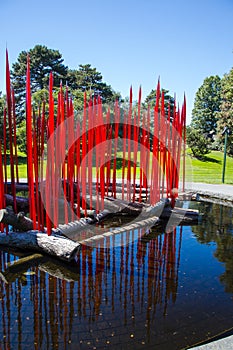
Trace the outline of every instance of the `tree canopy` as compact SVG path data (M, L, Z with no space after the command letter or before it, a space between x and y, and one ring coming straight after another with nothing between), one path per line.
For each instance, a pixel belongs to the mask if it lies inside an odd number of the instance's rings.
M54 86L59 86L61 79L66 79L68 68L63 64L63 60L62 56L58 50L49 49L45 46L41 45L37 45L33 48L28 51L22 51L19 55L17 60L12 66L12 80L16 98L18 110L18 112L21 116L22 120L24 111L25 91L26 80L27 58L28 53L30 57L31 82L31 86L32 94L39 90L46 89L48 88L49 75L52 70L54 78Z
M232 156L233 156L233 135L232 137L233 131L233 68L232 68L229 73L224 75L221 82L221 101L220 110L217 115L218 119L217 126L218 137L220 145L223 147L225 135L224 137L223 133L225 126L228 130L229 136L228 138L227 153Z
M217 121L217 114L220 110L221 94L221 79L217 74L216 76L212 76L205 78L203 83L200 87L196 93L194 104L194 107L192 111L192 118L191 125L194 129L198 130L204 134L209 134L212 132L216 135Z
M16 97L17 107L18 122L24 119L25 91L26 80L27 58L28 54L30 58L31 88L34 104L39 103L49 95L45 92L48 90L49 76L50 72L53 71L53 83L55 88L60 86L60 82L63 81L63 85L68 85L70 93L77 98L74 106L79 107L83 105L83 92L87 91L89 96L96 95L100 95L103 103L113 101L121 98L120 93L116 93L111 86L104 82L103 79L102 74L89 64L80 64L77 69L68 69L68 67L64 65L64 61L60 52L57 50L50 49L43 45L37 45L28 51L22 51L19 55L17 61L12 66L12 81Z

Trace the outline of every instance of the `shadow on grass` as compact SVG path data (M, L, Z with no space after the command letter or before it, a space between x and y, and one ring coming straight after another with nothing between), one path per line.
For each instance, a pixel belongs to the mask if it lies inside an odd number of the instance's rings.
M221 160L218 160L214 158L207 156L195 156L197 157L192 157L203 162L209 162L219 164L223 163L222 162Z

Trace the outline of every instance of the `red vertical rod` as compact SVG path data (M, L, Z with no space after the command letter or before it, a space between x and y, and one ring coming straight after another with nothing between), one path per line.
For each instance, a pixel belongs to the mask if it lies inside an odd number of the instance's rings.
M48 125L49 137L52 137L50 141L51 149L50 160L51 158L51 169L50 167L51 175L50 183L51 185L50 194L52 194L52 198L49 199L53 201L54 203L55 193L55 188L54 167L54 160L55 162L54 154L55 150L54 135L54 108L53 87L53 76L52 72L50 72L49 83L49 123ZM53 204L53 223L56 229L58 223L57 222L57 210L56 212L57 207Z
M98 96L98 101L97 110L99 123L100 133L100 181L101 201L101 210L105 209L104 208L104 204L105 186L104 165L105 158L106 138L106 129L107 131L106 125L104 125L103 117L102 102L100 96Z
M139 200L141 203L142 197L142 190L144 186L144 179L145 173L144 175L145 169L145 163L146 165L145 159L146 155L145 150L145 141L146 137L145 126L145 113L143 113L142 122L142 128L140 138L141 138L140 143L140 179L139 196Z
M82 160L81 173L82 193L82 209L84 210L85 216L87 216L86 199L86 155L86 148L87 150L86 143L87 140L86 135L86 108L87 104L86 99L86 92L84 92L84 104L83 115L82 134Z
M183 179L182 190L184 193L185 189L185 178L186 162L185 164L186 158L186 97L184 94L184 99L182 112L183 120L182 118L183 124L182 122L183 134Z
M177 167L176 161L177 143L177 120L178 118L176 110L176 100L174 100L173 116L173 120L172 135L171 134L172 140L172 153L171 168L172 166L171 175L171 180L170 178L171 185L171 189L172 191L175 187L175 182ZM175 198L174 193L171 193L171 204L173 208L175 204Z
M93 131L93 116L92 112L93 112L92 100L90 98L88 105L88 136L87 134L88 140L88 184L90 200L90 209L92 209L92 204L93 206L92 199L92 187L93 183L92 176L92 168L93 148L93 140L94 136Z
M182 124L180 112L179 108L178 107L177 118L177 146L176 163L175 181L175 187L178 191L179 185L179 181L180 165L181 154L182 140ZM176 193L176 197L178 196L178 192Z
M65 104L63 95L62 84L60 84L60 95L59 93L60 99L60 108L61 118L60 135L61 142L60 143L61 160L62 160L61 168L63 183L63 189L64 209L64 217L66 225L68 222L68 218L67 197L67 191L66 170L66 134L65 113Z
M6 193L7 191L7 156L6 152L7 148L7 137L6 132L7 128L6 115L6 108L4 108L4 112L3 129L4 145L4 178L6 186Z
M77 191L76 199L77 205L76 215L80 218L80 124L79 120L77 124L76 137L76 173Z
M138 105L137 116L135 110L134 119L134 128L133 132L134 144L134 156L133 175L133 201L135 201L136 197L136 180L137 162L138 143L138 139L139 125L138 120L140 123L141 104L141 94L142 96L141 85L139 89Z
M61 141L61 95L60 97L61 91L58 92L57 103L57 114L56 123L55 144L55 183L54 190L55 188L54 201L54 211L56 216L55 217L54 223L55 225L59 224L59 213L60 209L58 204L61 194L60 187L60 181L62 178L62 171L61 144L60 146Z
M74 118L73 114L74 114L72 99L70 99L69 102L69 116L70 120L69 125L70 128L69 137L71 145L70 149L69 150L70 157L69 158L69 172L68 174L69 178L70 192L70 196L71 216L71 221L74 221L74 160L75 154L74 140L75 142L74 135Z
M37 229L41 228L40 227L41 222L39 208L39 189L38 170L38 153L37 134L36 122L36 118L35 114L33 120L34 118L33 137L33 155L34 163L35 181L35 189L34 187L35 193L35 209L37 213L37 218L38 224Z
M13 113L13 117L14 133L14 153L15 163L16 175L16 179L17 183L19 183L19 179L18 166L18 159L17 150L16 133L16 121L15 104L15 98L14 91L12 88L12 101Z
M93 115L95 122L96 120L95 131L95 136L96 134L95 141L95 145L96 155L95 153L96 159L96 208L97 214L99 211L99 195L100 177L99 171L100 157L99 146L101 138L101 130L99 124L100 124L98 115L97 108L96 100L94 97L93 110Z
M152 161L151 182L151 194L150 198L151 200L151 204L154 205L158 200L159 196L159 192L158 171L159 151L159 110L160 90L160 81L158 81L156 93L156 103L154 109L154 122L153 143L153 154Z
M130 96L128 118L127 132L128 150L128 158L127 177L127 200L130 201L131 193L131 135L132 109L132 97L133 99L132 90L132 85L130 88Z
M7 109L8 121L9 133L10 153L10 164L11 184L11 189L13 197L13 208L15 212L17 212L16 197L15 179L14 170L14 161L13 142L12 135L14 134L13 130L12 119L12 107L11 92L10 73L8 57L8 52L6 49L6 89Z
M32 121L31 100L30 75L30 59L28 55L27 57L27 63L26 84L26 122L27 144L27 159L28 175L29 197L29 204L30 216L33 221L33 228L36 229L36 220L35 203L34 190L33 169L33 156L32 149L33 151L32 132Z
M112 144L112 133L113 135L112 125L109 124L108 129L108 133L107 138L108 136L109 146L107 150L106 149L107 153L106 155L107 161L107 165L106 182L106 192L108 196L108 193L111 180L111 166ZM116 183L112 186L116 187ZM110 114L110 111L109 112ZM114 166L114 163L113 164Z
M161 197L163 198L164 193L165 177L165 173L166 153L166 134L165 115L165 96L164 91L162 91L161 100L161 108L160 127L160 134L161 132L160 141L160 157L161 161L160 168L160 172L161 176L160 177Z
M106 122L105 126L106 130L106 137L108 141L108 147L104 147L106 148L105 160L106 172L106 176L105 187L106 185L105 192L108 197L109 188L111 179L111 164L112 146L112 126L110 123L110 109L109 107L106 116ZM113 169L114 167L114 162L113 164Z
M126 154L126 142L127 126L127 117L125 113L124 115L123 132L123 148L122 165L122 199L124 199L124 190L125 174L125 168L126 158L125 160Z
M170 107L170 103L168 103L168 107L167 126L167 133L166 131L167 139L167 150L166 169L166 191L167 199L170 195L170 191L171 191L170 185L171 167L171 119L170 113L171 115Z
M41 128L41 138L40 157L40 180L42 184L44 180L44 144L45 122L45 101L43 101L42 108ZM43 202L40 197L40 201L41 223L41 230L44 231L44 223L45 225L44 218L44 207ZM41 191L43 191L43 196L44 194L44 186L41 186L40 192ZM44 197L45 199L45 196Z
M0 156L0 209L1 209L5 208L5 204L4 189L4 181L3 170L2 153L2 143L0 138L0 151L1 149ZM2 222L0 225L0 231L3 232L4 232L4 225Z
M145 166L144 184L144 186L146 189L146 199L147 201L148 193L148 183L149 175L150 157L150 107L149 105L147 110L146 127L146 132L145 149L146 154L145 161L146 161Z
M118 100L116 100L115 105L114 114L115 114L114 133L114 159L113 170L112 189L112 194L115 199L116 197L116 174L117 156L118 139L119 133L119 128L120 116L120 112L119 107Z

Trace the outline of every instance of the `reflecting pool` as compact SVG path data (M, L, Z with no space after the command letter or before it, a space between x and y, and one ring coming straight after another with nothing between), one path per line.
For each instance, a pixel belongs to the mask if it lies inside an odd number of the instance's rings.
M184 349L222 333L233 328L233 218L233 208L205 202L189 202L189 206L200 211L201 219L198 225L177 227L167 233L161 233L154 230L141 229L106 238L105 249L102 244L94 247L83 246L78 262L71 266L47 257L36 259L29 264L24 264L8 267L10 263L25 255L19 252L0 250L0 349L124 349L156 349L163 350ZM115 240L120 240L121 244L115 244Z

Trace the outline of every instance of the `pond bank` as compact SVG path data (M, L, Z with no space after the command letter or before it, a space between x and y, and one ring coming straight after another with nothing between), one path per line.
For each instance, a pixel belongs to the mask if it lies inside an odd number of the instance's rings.
M198 194L205 197L210 197L214 199L219 199L217 200L224 201L233 202L233 185L223 184L213 184L201 183L197 183L191 182L193 183L186 183L185 186L186 192L190 192Z

